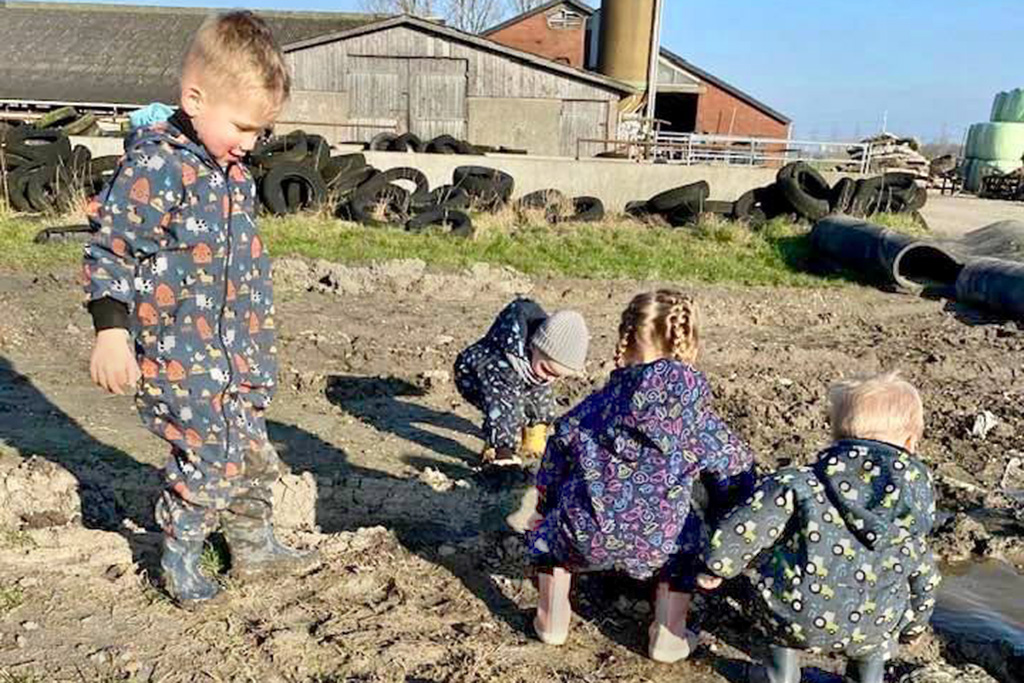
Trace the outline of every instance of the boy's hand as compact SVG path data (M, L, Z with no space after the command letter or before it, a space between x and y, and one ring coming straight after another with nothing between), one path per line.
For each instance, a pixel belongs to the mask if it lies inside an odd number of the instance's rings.
M701 573L697 577L697 583L700 588L710 591L718 588L722 583L723 579L719 577Z
M113 394L123 395L126 388L134 388L141 376L141 372L129 342L130 338L127 330L116 328L103 330L97 333L90 365L91 378L95 384Z

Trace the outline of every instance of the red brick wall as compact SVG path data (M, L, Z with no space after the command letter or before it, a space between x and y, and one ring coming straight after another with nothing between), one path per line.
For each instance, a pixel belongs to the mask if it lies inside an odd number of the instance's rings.
M742 100L710 83L705 82L706 92L700 96L698 107L697 129L699 133L730 135L730 124L732 134L738 136L750 136L776 138L788 138L788 124L782 123ZM735 109L735 120L732 119Z
M547 23L547 14L555 12L562 8L558 6L546 13L538 13L520 22L488 35L486 37L498 43L536 55L563 62L581 69L584 64L586 28L585 20L578 29L550 29Z

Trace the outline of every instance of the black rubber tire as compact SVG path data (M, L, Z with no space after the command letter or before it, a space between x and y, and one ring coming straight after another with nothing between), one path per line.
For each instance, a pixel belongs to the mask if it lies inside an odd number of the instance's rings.
M82 145L76 145L73 150L68 165L70 169L76 176L84 178L91 174L91 168L92 154L89 148Z
M37 164L38 162L28 158L10 153L0 153L3 165L0 168L5 168L7 172L11 172L25 166L32 166Z
M296 164L302 162L307 156L309 151L308 138L305 132L298 130L281 137L277 137L257 147L250 154L250 161L252 165L269 169L280 164Z
M756 206L761 209L769 220L776 217L785 215L792 214L792 209L780 191L777 183L772 184L755 190L756 202Z
M465 190L480 209L486 211L494 211L507 204L514 190L515 183L512 176L499 170L491 168L478 166L462 166L456 168L453 173L454 185Z
M7 175L7 186L8 192L7 199L11 207L16 211L26 213L35 213L34 209L29 201L27 194L27 187L33 173L45 170L43 166L38 164L23 166Z
M361 153L355 153L332 157L320 168L321 176L330 189L333 184L341 178L346 175L366 167L366 163L365 156Z
M322 136L313 134L307 136L307 155L304 160L312 165L317 171L321 172L331 159L331 144Z
M360 187L380 174L378 170L371 166L364 166L364 167L352 170L336 178L333 183L329 186L329 192L334 196L340 198L351 194Z
M72 150L69 138L62 131L55 129L47 129L41 130L25 125L16 128L8 134L6 151L11 154L31 160L53 166L70 158Z
M412 133L407 132L397 137L391 145L393 151L421 153L425 150L425 143L419 137Z
M71 205L75 185L68 174L48 168L41 168L37 172L30 174L26 187L26 195L29 204L34 211L45 214L62 213L69 209Z
M459 141L451 135L444 134L436 137L426 144L425 149L426 153L452 155L457 154L457 144Z
M851 204L857 188L857 183L853 178L845 177L839 180L835 185L832 190L830 201L830 209L832 213L847 213Z
M651 215L647 200L635 200L633 201L627 202L624 208L624 213L629 216L637 219L644 220Z
M769 220L767 215L761 207L755 206L750 212L746 218L744 219L752 229L758 229L764 226Z
M77 236L87 239L96 231L91 224L81 224L79 225L72 225L46 228L38 232L32 241L37 244L44 244L53 241L58 241L58 238L67 238L67 236Z
M300 199L299 206L302 210L319 207L326 201L328 194L327 187L319 173L307 165L281 162L270 169L261 182L260 193L264 204L273 215L287 215L291 210L288 199L288 180L300 185Z
M756 190L750 190L742 195L734 204L732 218L739 220L746 220L757 205L757 194Z
M294 180L285 180L284 186L286 202L289 215L301 212L303 201L303 192L304 186L300 181Z
M794 212L806 219L815 222L827 216L830 212L830 207L827 199L822 199L812 196L805 191L804 187L796 177L787 177L776 182L780 192Z
M385 224L404 224L408 219L411 194L405 189L387 182L378 180L380 176L356 190L349 202L349 210L352 220L368 225L379 225L383 223L374 217L375 210L383 203L385 212Z
M804 193L816 199L828 201L831 199L832 188L828 182L817 169L805 162L794 162L782 168L777 175L777 181L789 179L795 180L799 185Z
M503 146L499 146L495 151L495 153L511 155L528 155L528 150L519 148L511 148Z
M566 198L562 192L553 188L534 191L527 194L515 201L515 208L520 211L527 210L545 210L550 207L560 205L565 202Z
M425 174L421 171L415 168L407 167L395 167L382 172L383 180L390 183L394 183L397 181L408 181L414 183L415 187L412 193L430 193L429 182Z
M574 211L573 215L566 219L569 222L598 222L604 219L605 215L605 209L602 201L598 197L584 196L573 198L573 203Z
M416 193L410 199L412 211L418 213L437 208L444 208L456 210L468 209L470 202L470 196L461 188L457 188L452 185L442 185L427 193Z
M701 206L707 199L710 194L710 185L705 181L699 181L687 185L674 188L657 194L647 201L647 205L651 212L658 213L672 213L685 204L692 213L699 212Z
M396 134L388 132L383 132L374 136L370 141L368 149L375 151L389 151L391 146L398 137Z
M406 230L412 232L420 232L431 226L441 225L449 227L449 235L460 237L471 237L474 232L472 221L468 214L458 210L442 208L438 208L415 215L406 224Z

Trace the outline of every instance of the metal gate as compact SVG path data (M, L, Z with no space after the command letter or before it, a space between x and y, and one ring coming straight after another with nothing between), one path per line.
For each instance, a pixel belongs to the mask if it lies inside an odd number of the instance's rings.
M461 139L466 136L466 98L468 65L465 60L438 58L408 58L360 56L350 55L347 79L347 90L349 98L349 121L357 140L368 140L383 130L410 131L425 140L447 133Z

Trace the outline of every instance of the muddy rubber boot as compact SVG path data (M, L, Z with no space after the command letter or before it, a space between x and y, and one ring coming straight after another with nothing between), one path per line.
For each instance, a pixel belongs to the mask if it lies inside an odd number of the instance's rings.
M846 679L853 683L884 683L885 663L885 659L881 654L864 659L852 660L848 663L846 675Z
M223 531L228 544L231 556L231 568L230 575L234 578L242 580L264 575L276 575L301 571L315 565L319 559L319 554L315 551L302 551L290 548L279 542L274 533L273 526L269 521L257 521L245 517L223 522Z
M163 541L161 565L165 590L180 606L188 608L213 599L220 593L220 587L216 582L203 575L199 567L203 546L203 540L193 541L183 541L165 534Z
M549 571L542 571L538 577L539 598L536 616L533 623L535 631L542 642L554 646L561 646L567 641L572 612L569 598L572 576L568 571L557 567Z
M801 671L799 661L799 652L795 650L776 646L771 646L771 662L767 664L765 668L768 683L799 683L801 678Z
M490 447L486 447L481 454L481 458L485 466L497 468L512 467L517 467L522 465L522 460L512 449L502 447L496 448Z
M546 449L547 439L547 426L543 424L527 427L523 429L521 452L528 457L542 457Z
M532 528L542 519L537 512L537 506L539 498L539 493L536 487L531 486L524 492L523 497L517 509L505 517L505 519L510 528L518 533L524 533Z
M686 627L691 598L690 594L671 590L668 582L658 582L655 603L655 618L649 629L649 655L652 660L664 663L673 663L687 659L698 644L698 636Z

